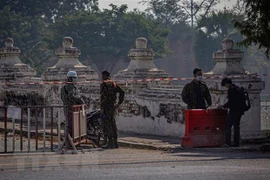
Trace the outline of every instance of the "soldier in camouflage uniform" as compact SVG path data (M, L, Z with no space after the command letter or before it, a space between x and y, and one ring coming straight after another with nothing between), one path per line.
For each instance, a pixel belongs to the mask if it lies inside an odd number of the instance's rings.
M202 80L202 70L197 68L195 68L193 72L194 78L190 83L186 84L182 92L182 100L187 104L187 108L190 109L205 109L212 104L211 96L209 92L209 90L206 84ZM206 106L206 102L207 102L207 106Z
M110 73L106 71L102 71L102 79L103 81L100 86L100 91L101 111L101 115L105 120L104 124L104 128L105 136L109 137L108 138L108 141L104 147L105 148L118 148L118 144L117 139L118 138L115 118L115 114L116 110L122 103L123 102L125 93L124 93L123 89L110 79ZM117 104L116 105L117 93L119 93L119 99Z
M74 71L69 71L67 74L67 81L68 83L61 88L61 98L63 102L64 105L67 106L64 110L66 117L66 122L68 125L68 132L71 137L73 136L72 133L72 106L75 105L84 104L84 103L80 98L76 96L76 88L74 84L74 82L77 82L77 73Z

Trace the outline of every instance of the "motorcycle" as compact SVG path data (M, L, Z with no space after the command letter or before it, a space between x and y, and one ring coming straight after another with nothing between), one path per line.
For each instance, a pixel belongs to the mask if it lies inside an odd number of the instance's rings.
M100 110L96 110L92 112L86 114L87 124L87 135L88 139L94 142L96 146L101 147L101 140L105 141L104 134L104 120L105 120L102 116Z

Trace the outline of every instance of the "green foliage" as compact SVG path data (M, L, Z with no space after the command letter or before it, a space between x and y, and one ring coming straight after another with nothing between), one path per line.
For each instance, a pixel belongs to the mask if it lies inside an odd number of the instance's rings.
M21 49L22 53L20 56L22 62L27 63L38 71L38 75L42 74L47 66L48 60L55 58L54 51L60 46L62 46L62 39L66 36L71 36L74 40L74 46L78 47L82 53L80 60L88 64L95 63L99 70L107 69L112 70L115 65L119 60L124 59L128 60L127 55L129 50L134 47L136 38L142 36L148 38L148 47L153 48L156 53L158 58L168 53L167 44L167 38L169 34L169 30L161 27L161 24L148 18L146 18L144 14L137 11L131 12L127 12L127 6L123 5L119 7L111 4L111 9L106 9L101 12L98 8L97 0L49 0L45 1L39 0L23 0L17 1L5 0L0 2L0 42L3 46L5 38L10 37L14 39L15 45Z
M248 47L245 53L245 56L243 62L243 66L248 72L253 73L267 73L267 68L269 63L265 54L264 53L265 49L263 48L258 50L258 45L252 45Z
M2 45L7 37L12 37L17 40L16 42L21 44L25 43L24 41L25 39L29 39L31 35L29 32L31 30L31 26L28 18L22 17L21 13L16 14L12 12L8 6L6 6L1 10L0 11L0 40Z
M43 68L43 63L48 57L48 51L46 48L46 44L42 42L42 35L44 24L43 20L40 18L36 18L34 19L28 16L23 16L22 13L16 13L11 10L9 6L5 6L0 12L0 43L3 47L4 42L7 37L10 37L14 39L14 46L21 48L21 53L20 58L23 62L28 64L36 69L37 69L38 75L40 75Z
M166 29L160 27L158 23L146 18L143 14L134 12L126 12L127 6L123 5L119 7L111 4L111 9L106 9L102 12L93 13L83 12L79 12L75 14L66 16L62 19L56 22L53 27L55 40L54 43L54 49L61 44L63 36L71 36L74 41L74 45L80 49L82 53L80 60L96 64L100 71L106 69L111 71L117 62L122 59L127 59L127 53L134 46L136 38L143 36L148 39L148 46L156 51L158 55L162 56L168 52L166 44L169 31Z
M142 2L141 3L149 5L147 6L149 7L145 10L150 14L152 14L153 18L161 22L166 26L180 22L184 21L187 19L187 15L180 4L181 0L142 0Z
M199 17L208 15L209 12L213 11L213 8L220 3L221 0L192 0L194 1L188 0L142 0L141 3L145 4L149 7L146 10L152 18L156 19L162 22L166 26L179 23L179 22L183 22L191 24L191 27L193 27L194 21L198 21ZM223 0L223 2L226 1L231 1L229 0Z
M195 52L197 61L199 66L205 70L203 71L208 71L212 69L215 64L215 62L212 58L212 54L219 49L221 49L221 43L224 38L230 38L234 40L235 41L240 41L242 38L239 32L236 31L231 20L234 18L237 19L242 18L239 16L237 16L232 13L227 11L222 11L224 12L216 12L218 13L212 12L210 15L202 17L198 22L197 28L198 30L197 36L194 47Z
M60 18L65 15L80 11L87 11L91 12L99 10L98 9L98 0L15 0L1 0L0 7L1 10L4 6L9 6L12 12L16 13L21 13L25 16L29 16L33 18L40 17L42 16L44 19L52 21L52 20Z
M252 43L258 44L260 49L262 47L266 48L265 53L269 59L270 41L270 13L269 9L270 5L270 1L268 0L244 0L245 6L245 13L246 17L243 21L234 20L234 24L237 29L239 29L241 34L245 37L243 41L242 41L237 45L243 46L247 46L252 45Z
M91 10L97 10L97 0L49 0L45 1L41 0L21 0L17 1L9 0L2 0L0 3L0 42L3 46L5 38L9 37L13 38L15 43L14 45L21 49L21 53L20 58L22 62L28 64L37 70L37 76L41 75L44 71L46 67L46 61L54 55L55 49L50 49L48 43L52 42L53 35L50 31L48 27L53 24L53 21L60 18L67 13L71 13L83 10L88 12Z

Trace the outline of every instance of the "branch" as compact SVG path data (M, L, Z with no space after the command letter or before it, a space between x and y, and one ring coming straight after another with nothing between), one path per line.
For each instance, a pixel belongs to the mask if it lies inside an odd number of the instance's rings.
M181 6L190 16L191 14L187 9L185 6Z
M215 0L212 0L209 6L208 6L206 11L204 15L205 16L208 14L211 7Z
M195 16L201 8L199 8L196 10L197 11L192 14ZM200 7L202 7L203 3L207 0L203 0L199 6ZM215 0L213 0L213 1L214 1Z
M195 16L194 16L197 22L199 21L197 17Z

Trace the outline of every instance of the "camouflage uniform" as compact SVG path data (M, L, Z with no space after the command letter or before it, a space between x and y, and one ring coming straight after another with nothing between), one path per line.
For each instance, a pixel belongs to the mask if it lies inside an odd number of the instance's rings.
M204 81L200 81L199 80L198 85L194 80L192 81L186 85L185 86L182 92L182 100L187 104L187 108L190 109L206 109L206 106L205 101L207 102L208 106L211 106L212 102L208 87L207 86ZM198 96L199 94L199 98ZM197 91L199 92L196 92Z
M70 84L67 84L61 88L61 98L63 102L64 105L67 106L64 110L66 117L66 121L68 125L68 132L72 138L72 106L75 105L84 104L84 103L80 98L76 96L76 88L73 83L68 83Z
M116 110L115 105L116 103L117 93L119 93L119 99L118 104L120 104L123 102L125 93L124 93L123 89L119 86L113 81L109 79L107 79L102 82L100 86L100 92L101 110L101 114L106 117L106 119L104 123L104 130L105 136L107 136L109 141L109 145L113 144L117 146L117 139L118 135L117 134L117 130L115 118L115 114Z

